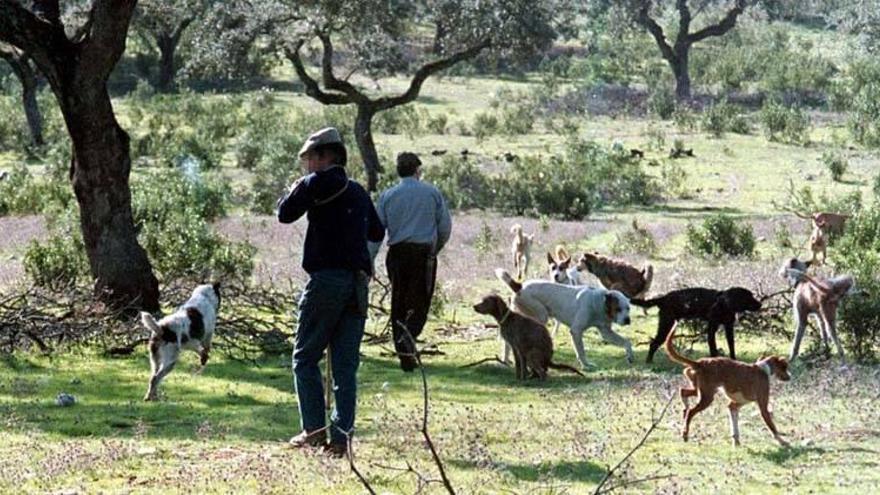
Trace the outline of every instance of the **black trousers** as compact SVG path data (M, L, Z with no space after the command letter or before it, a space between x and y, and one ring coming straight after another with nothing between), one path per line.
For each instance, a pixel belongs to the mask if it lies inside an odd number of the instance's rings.
M412 354L415 350L398 323L403 322L414 339L420 335L426 322L435 286L436 274L436 258L433 253L433 245L402 242L390 246L386 259L386 266L391 285L391 310L392 326L395 348L399 353ZM401 362L410 361L401 357Z

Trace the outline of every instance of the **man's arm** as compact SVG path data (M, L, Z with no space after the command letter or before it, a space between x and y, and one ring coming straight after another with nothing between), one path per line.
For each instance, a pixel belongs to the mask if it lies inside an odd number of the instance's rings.
M277 206L277 217L280 222L285 224L295 222L315 203L308 189L308 185L305 177L296 180L286 195L279 199Z
M445 201L441 193L437 192L438 204L437 224L438 236L436 250L438 254L448 241L451 235L452 225L451 216Z

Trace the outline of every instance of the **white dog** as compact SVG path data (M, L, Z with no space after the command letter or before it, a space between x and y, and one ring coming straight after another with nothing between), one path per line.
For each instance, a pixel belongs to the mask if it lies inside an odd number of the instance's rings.
M496 276L505 283L515 292L514 305L520 311L544 324L552 317L569 326L574 347L579 361L584 368L593 367L586 359L583 344L583 334L587 328L597 327L604 341L625 349L628 362L633 362L633 354L631 342L613 331L611 327L612 321L625 326L630 323L630 302L620 291L582 286L567 286L544 280L532 280L522 284L512 279L504 269L496 269Z
M200 356L201 371L207 362L220 303L219 283L196 286L189 300L174 313L156 321L152 315L146 312L141 312L141 321L152 333L149 342L150 358L152 371L148 390L144 398L145 402L158 399L157 391L159 383L174 367L178 359L181 349L196 351Z

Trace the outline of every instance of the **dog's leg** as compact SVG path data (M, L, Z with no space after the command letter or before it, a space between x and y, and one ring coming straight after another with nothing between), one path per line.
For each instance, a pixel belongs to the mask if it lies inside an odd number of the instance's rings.
M596 367L594 365L586 360L585 352L583 342L583 336L585 329L581 328L570 328L570 333L572 338L572 342L579 362L585 371Z
M685 418L689 408L689 398L692 397L697 396L697 390L692 388L686 388L682 387L680 390L680 396L684 407L682 415Z
M627 362L631 364L634 359L631 342L617 333L613 331L610 324L606 326L599 326L600 334L604 341L625 349Z
M145 401L154 401L158 399L158 387L160 383L173 369L176 364L177 356L175 352L174 360L169 361L163 360L163 361L158 372L151 377L147 394L144 398Z
M709 351L711 357L716 357L720 355L717 348L716 335L718 328L720 325L718 322L710 321L707 326L707 340Z
M656 336L650 341L648 354L646 360L647 363L651 363L654 355L661 345L662 345L675 323L675 319L663 317L662 312L658 323L658 328Z
M759 396L757 402L763 419L766 425L771 432L773 436L781 446L785 447L789 446L788 442L783 439L776 428L768 408L768 397Z
M517 347L513 347L513 351L515 367L515 374L517 380L526 380L525 362L524 357L521 350Z
M685 415L685 423L682 435L683 441L688 442L689 430L690 423L696 414L706 409L713 401L714 397L710 394L715 392L713 390L709 395L701 391L697 394L699 397L699 402L692 408L687 411Z
M736 360L735 346L734 337L734 323L732 322L730 323L725 323L724 326L725 335L728 346L729 354L730 359Z
M796 323L796 330L789 357L789 362L793 362L798 355L800 346L804 335L807 324L807 320L808 314L806 310L799 310L795 305L794 314L794 319Z
M822 320L831 338L834 343L840 359L842 363L845 363L845 354L836 332L836 314L823 315L820 315L820 320Z
M502 338L501 340L502 348L502 359L505 364L510 364L510 358L511 348L507 342L507 341Z
M733 441L734 446L740 446L740 437L738 425L738 416L740 405L735 402L731 401L728 406L729 418L730 424L731 434Z

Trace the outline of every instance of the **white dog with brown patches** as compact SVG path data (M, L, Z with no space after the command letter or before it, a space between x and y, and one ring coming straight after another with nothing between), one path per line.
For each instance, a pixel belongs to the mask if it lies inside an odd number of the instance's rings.
M181 350L193 350L200 355L200 372L204 367L208 359L220 302L219 284L197 285L188 301L174 312L158 321L149 313L141 311L141 321L151 332L149 344L151 367L152 371L148 390L144 398L145 402L157 400L159 383L175 366Z
M611 330L611 323L630 325L630 301L619 291L584 286L574 287L543 280L532 280L522 283L515 281L504 269L496 269L496 276L505 283L515 292L514 303L516 309L546 325L550 316L569 326L573 344L579 361L585 369L594 367L586 359L583 343L583 334L589 327L597 327L603 340L625 349L628 362L633 362L632 342Z

